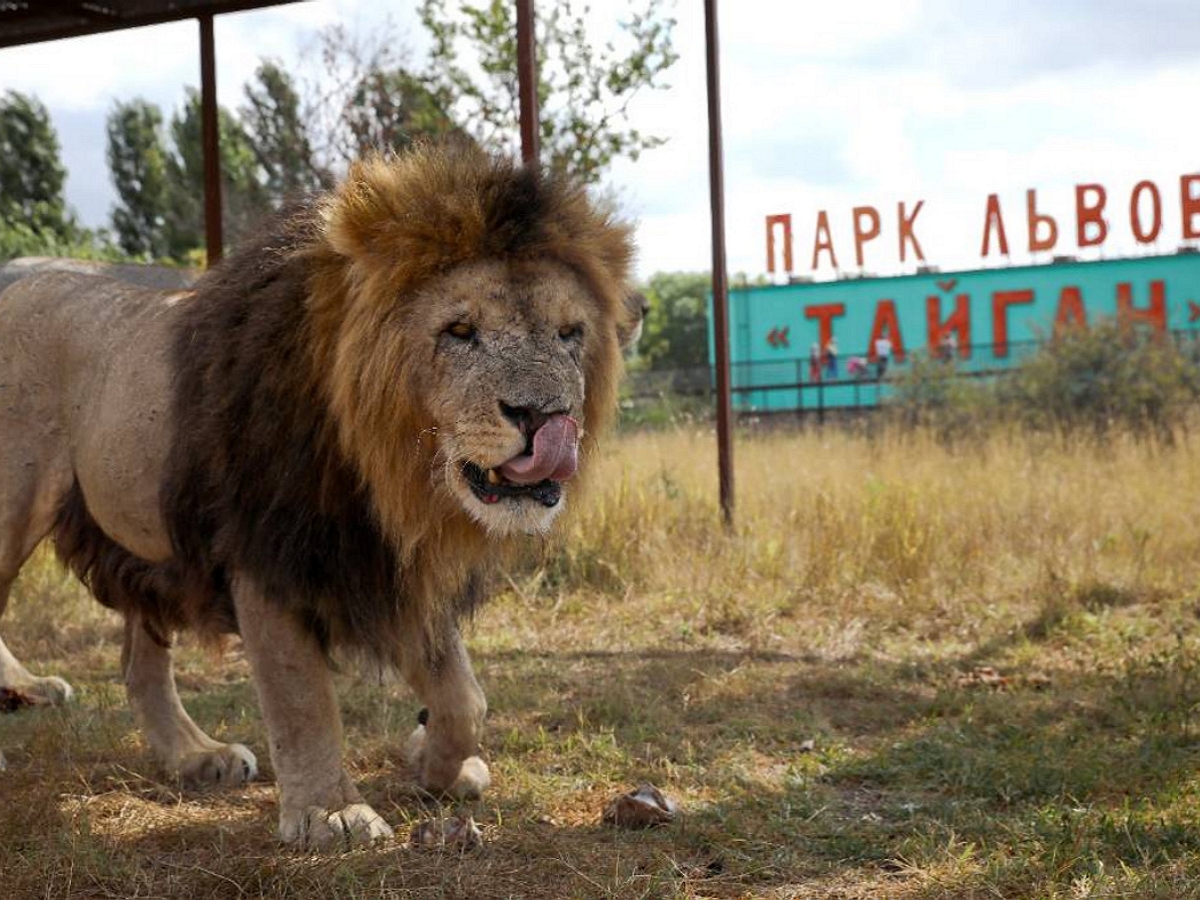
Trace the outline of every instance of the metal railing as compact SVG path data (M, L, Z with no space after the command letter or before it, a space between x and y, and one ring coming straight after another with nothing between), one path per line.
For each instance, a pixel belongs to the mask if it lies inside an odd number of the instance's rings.
M893 379L910 369L914 360L942 361L952 366L953 377L983 378L1003 375L1045 345L1041 340L1008 341L1005 355L997 355L998 344L990 343L964 345L950 350L925 348L892 356L883 379L878 378L878 365L869 361L867 354L842 355L838 361L838 376L810 378L810 360L803 358L774 361L737 362L731 366L734 409L742 413L764 412L823 413L832 409L874 409L894 391ZM627 380L626 396L633 400L648 400L668 394L690 397L710 397L715 389L711 366L667 370L631 372ZM1200 331L1176 330L1167 333L1178 344L1200 349ZM846 375L851 358L862 360L866 363L859 376Z

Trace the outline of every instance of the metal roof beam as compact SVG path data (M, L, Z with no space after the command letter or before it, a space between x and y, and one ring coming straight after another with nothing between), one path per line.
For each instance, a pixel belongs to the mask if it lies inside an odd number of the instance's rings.
M115 30L198 18L202 16L244 11L292 3L298 0L142 0L136 3L121 3L114 0L83 2L79 0L45 0L17 3L12 0L0 0L0 48L81 36Z

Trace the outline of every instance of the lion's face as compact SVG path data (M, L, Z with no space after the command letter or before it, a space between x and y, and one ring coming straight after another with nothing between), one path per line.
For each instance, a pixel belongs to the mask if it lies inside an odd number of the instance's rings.
M406 556L422 545L456 549L466 572L469 552L486 553L479 528L490 538L545 530L561 510L608 419L615 413L622 346L635 339L645 303L627 288L633 252L630 228L561 173L541 173L471 148L425 148L395 159L375 158L353 166L346 181L321 202L308 275L307 324L314 368L344 458L355 466L385 533Z
M494 534L544 532L563 508L578 465L580 440L587 424L587 371L617 339L620 323L606 320L601 308L574 273L552 262L509 264L493 261L467 264L430 283L412 305L406 329L421 342L429 363L419 377L418 391L436 432L437 464L431 476L444 486L470 517Z

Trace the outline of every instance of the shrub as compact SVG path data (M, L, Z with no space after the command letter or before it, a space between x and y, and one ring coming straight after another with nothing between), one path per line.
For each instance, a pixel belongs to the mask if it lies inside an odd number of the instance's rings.
M1089 329L1075 329L1047 343L1044 348L995 385L999 405L1033 428L1060 430L1087 429L1101 434L1116 425L1165 436L1183 421L1200 394L1200 373L1193 344L1179 344L1167 337L1120 327L1116 322L1107 321Z
M927 427L946 435L959 434L970 431L992 419L995 411L994 397L989 383L965 376L952 361L935 358L922 353L914 353L908 367L898 371L888 380L894 391L887 403L888 410L904 427Z
M1122 327L1114 321L1106 321L1087 329L1075 329L1046 342L1038 352L1007 372L984 378L965 379L952 363L920 357L893 381L896 390L889 404L894 415L905 425L927 425L944 434L970 433L984 425L1004 422L1039 431L1070 432L1083 430L1102 435L1115 426L1167 439L1175 428L1184 425L1200 394L1200 346L1191 340L1177 341L1162 335Z

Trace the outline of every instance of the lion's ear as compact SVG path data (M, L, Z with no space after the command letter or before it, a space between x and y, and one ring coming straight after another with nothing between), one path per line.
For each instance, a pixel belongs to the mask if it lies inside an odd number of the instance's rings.
M649 309L648 302L644 294L635 290L628 290L625 295L623 310L617 324L617 336L622 349L627 350L637 343L641 336L645 317Z
M379 187L380 178L385 173L375 170L384 166L381 160L368 159L352 163L345 178L328 197L323 209L325 236L329 246L339 255L353 259L371 256L378 240L381 224L388 216L387 202Z
M401 272L406 280L416 283L449 264L478 254L487 226L480 190L480 172L464 168L469 164L430 145L419 147L397 157L374 156L352 163L344 180L327 197L323 206L324 238L329 248L339 255L356 263L366 262Z

